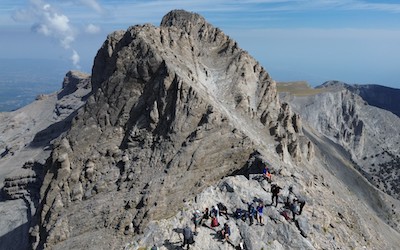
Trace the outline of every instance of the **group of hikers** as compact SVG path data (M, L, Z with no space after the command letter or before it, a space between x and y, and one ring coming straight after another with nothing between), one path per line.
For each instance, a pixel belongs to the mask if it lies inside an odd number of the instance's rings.
M222 229L218 230L220 225L219 220L220 216L224 216L226 220L229 220L227 207L222 203L220 202L212 207L210 211L208 207L202 212L196 209L193 215L194 229L194 233L187 224L183 230L183 234L184 238L182 246L183 247L187 246L187 250L194 241L194 235L197 235L199 226L203 225L212 229L217 232L217 237L224 241L231 243L229 238L231 234L231 229L227 222L224 223ZM257 224L263 226L264 222L263 214L265 205L262 200L252 201L247 203L247 210L240 208L238 208L231 214L233 218L245 221L249 220L250 225L254 225L254 218ZM284 206L280 209L280 213L287 221L296 221L296 215L301 215L306 202L302 197L300 197L293 192L293 188L291 185L288 189L289 193L284 201L283 200ZM268 205L278 207L278 200L282 188L276 184L272 183L272 175L267 165L266 164L263 170L262 178L271 183L271 203ZM238 248L239 249L243 249L243 243L242 241ZM289 215L291 212L292 218Z

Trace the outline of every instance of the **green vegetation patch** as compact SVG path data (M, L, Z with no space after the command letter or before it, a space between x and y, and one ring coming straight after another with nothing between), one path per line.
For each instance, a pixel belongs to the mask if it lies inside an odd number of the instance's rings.
M315 95L324 92L328 91L327 90L326 88L316 88L318 89L313 88L305 81L295 81L293 82L278 82L277 85L277 89L278 93L284 93L282 92L288 93L295 96L302 96Z

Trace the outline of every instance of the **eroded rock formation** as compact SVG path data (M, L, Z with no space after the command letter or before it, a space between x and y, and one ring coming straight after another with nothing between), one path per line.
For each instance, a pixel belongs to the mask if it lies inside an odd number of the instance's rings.
M39 240L34 247L52 247L63 241L72 242L84 234L96 234L104 229L116 232L98 244L121 244L111 239L140 232L149 221L169 217L176 213L186 199L245 165L255 147L268 150L272 147L287 162L294 160L298 162L311 158L311 145L302 135L302 129L299 117L292 113L288 105L279 103L275 83L264 69L246 52L220 30L207 23L201 16L183 11L172 11L164 17L159 28L147 24L130 27L126 32L118 31L108 36L95 58L92 76L92 95L83 109L79 110L67 135L54 146L41 194L40 220L33 233Z
M399 182L400 160L398 156L400 152L400 136L398 130L400 123L400 118L390 112L370 105L362 98L357 93L362 90L363 95L373 97L374 93L368 93L368 89L373 90L379 87L373 86L370 88L358 86L351 86L341 82L331 81L324 84L317 89L323 90L321 94L286 97L293 107L302 117L312 127L343 147L349 154L359 171L373 184L385 192L398 199L400 196ZM394 91L390 96L395 96L398 91ZM392 103L389 99L387 103Z

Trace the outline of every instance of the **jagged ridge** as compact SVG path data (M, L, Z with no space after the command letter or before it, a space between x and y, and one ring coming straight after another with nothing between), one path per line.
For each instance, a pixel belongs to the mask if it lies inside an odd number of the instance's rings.
M56 144L42 190L43 205L40 209L40 222L35 231L40 237L37 247L51 247L61 241L71 239L86 232L99 232L98 228L115 230L128 235L139 231L150 220L168 217L175 213L185 198L190 197L221 178L245 165L256 144L260 150L278 152L284 160L291 161L291 154L297 162L309 155L311 146L301 135L301 123L298 116L293 114L287 105L281 106L277 98L275 83L258 63L220 30L211 26L199 15L182 11L173 11L165 16L159 28L150 25L134 26L123 32L115 32L109 36L96 56L92 74L93 95L83 109L79 111L67 136ZM122 243L114 240L123 234L117 234L96 243L114 246Z

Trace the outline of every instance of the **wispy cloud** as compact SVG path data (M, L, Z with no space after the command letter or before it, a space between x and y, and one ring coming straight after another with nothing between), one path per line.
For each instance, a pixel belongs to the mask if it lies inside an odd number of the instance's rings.
M73 53L71 57L71 60L73 64L76 68L80 69L79 60L80 62L80 57L78 53L74 50L72 50L72 54Z
M28 6L15 11L11 18L18 22L27 22L32 23L31 29L36 33L55 39L60 43L61 47L67 50L70 50L72 54L70 58L72 63L76 68L80 68L79 64L80 58L79 53L71 46L78 36L79 32L78 28L74 27L71 22L70 18L59 9L50 4L50 1L38 0L30 0ZM99 13L103 12L103 9L96 0L78 0L78 2L87 6ZM89 24L85 29L86 33L94 34L99 32L100 28L93 24Z
M90 24L86 26L85 31L90 34L94 34L99 33L101 29L100 28L100 27L93 24Z
M283 28L293 33L293 28L304 27L324 28L324 18L319 14L323 11L328 14L342 12L349 13L357 13L358 16L368 17L370 13L386 14L394 19L400 12L400 4L393 1L343 0L208 0L198 1L176 0L138 0L134 1L118 0L28 0L29 6L21 7L13 15L14 20L30 23L34 32L57 40L63 48L69 50L72 55L70 59L74 65L79 65L79 58L78 48L74 48L83 33L92 34L111 32L116 29L126 28L131 25L145 23L159 24L162 16L172 9L183 9L199 13L212 23L228 31L252 27L260 28L271 27ZM20 4L10 0L5 0L0 9L0 15L3 7L9 10L11 5ZM331 28L337 24L335 14L331 14ZM343 21L341 28L354 27ZM381 27L373 23L375 28L380 27L385 28L388 22L382 22ZM361 20L356 28L368 27L369 24L363 25ZM391 24L391 27L399 28L400 24ZM318 13L314 19L308 19L316 13ZM385 15L376 15L380 17Z
M103 7L95 0L79 0L79 2L80 2L94 10L99 13L103 13L104 11Z

